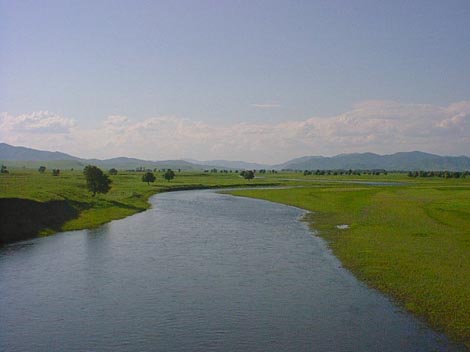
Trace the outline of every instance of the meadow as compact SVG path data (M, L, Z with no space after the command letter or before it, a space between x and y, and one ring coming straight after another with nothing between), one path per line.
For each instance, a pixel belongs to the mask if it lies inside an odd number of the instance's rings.
M319 236L325 239L335 255L339 258L344 266L369 285L392 297L409 311L425 319L432 326L470 348L470 180L411 179L398 175L390 175L387 179L407 183L402 185L389 186L337 183L313 180L308 184L304 179L302 188L267 190L235 190L231 194L263 199L295 206L311 211L305 219Z
M148 198L152 195L163 191L203 188L234 187L264 185L273 184L273 180L263 179L248 181L233 173L226 173L210 174L198 172L177 172L175 178L169 182L163 179L161 171L155 173L156 181L149 185L141 180L142 172L120 172L116 175L110 177L112 181L112 188L107 194L97 194L94 198L86 188L85 178L81 170L69 171L61 171L60 176L52 176L49 170L41 175L37 170L19 169L10 169L10 174L0 174L0 221L2 225L0 229L0 244L21 240L31 237L50 235L54 232L93 228L115 219L119 219L145 210L149 208Z
M83 174L79 171L64 171L56 178L47 172L42 175L35 170L12 169L9 175L0 175L0 219L3 229L10 224L21 226L32 213L39 213L35 230L39 236L61 231L97 227L109 221L125 217L149 208L148 197L159 192L188 189L258 186L292 186L292 188L274 189L241 189L228 192L235 195L258 198L299 207L310 211L306 218L315 233L326 240L329 246L345 267L369 285L387 294L408 310L425 319L431 326L470 347L470 229L470 179L410 178L403 174L373 175L304 176L300 173L264 174L248 182L234 173L222 173L180 172L170 183L164 180L161 173L156 173L156 182L149 185L141 181L142 173L122 172L110 177L113 182L111 192L94 197L87 191ZM14 211L19 221L15 222L10 207L19 198L28 202L16 204ZM52 222L42 221L52 213ZM381 182L394 182L387 186ZM67 211L60 215L61 208Z

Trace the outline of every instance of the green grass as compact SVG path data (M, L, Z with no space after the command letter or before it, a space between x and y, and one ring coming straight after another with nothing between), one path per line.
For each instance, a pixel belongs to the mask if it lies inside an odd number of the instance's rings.
M142 173L131 172L127 173L119 173L115 176L110 176L113 182L110 192L104 195L100 194L93 198L87 190L84 177L81 171L63 171L60 176L55 177L48 173L41 174L34 170L14 169L10 173L0 175L0 198L18 198L41 202L45 204L51 201L63 201L77 210L78 216L62 223L50 222L38 222L31 237L42 235L48 235L58 231L73 230L96 227L113 220L122 218L144 210L149 207L148 199L151 195L168 190L219 187L229 187L252 186L269 184L277 181L265 179L247 181L235 174L208 174L192 172L185 172L177 173L175 179L169 182L163 179L161 173L156 173L157 178L156 182L149 185L141 181ZM18 226L30 220L18 218ZM21 217L26 212L20 211L17 217ZM12 219L1 219L8 222ZM21 235L18 240L25 239ZM10 236L8 242L12 242Z
M470 346L470 179L417 179L398 174L374 176L304 176L298 173L269 174L251 181L242 180L237 174L208 174L192 172L177 173L175 179L170 182L165 181L160 174L156 174L158 180L149 186L141 180L142 173L120 173L116 176L111 176L114 185L108 194L92 197L85 187L85 181L81 172L63 172L59 177L21 169L13 169L9 175L0 175L0 198L19 198L32 200L48 204L52 201L61 201L70 210L62 216L62 222L40 228L37 234L49 234L55 231L91 228L144 210L149 207L148 198L155 193L171 190L216 187L233 187L263 185L284 185L296 187L289 189L255 189L230 191L234 194L258 198L291 205L312 211L307 218L313 228L325 239L346 268L370 285L393 297L410 311L426 319L430 325L444 332L449 336ZM371 186L366 184L346 183L350 181L390 181L404 183L399 186ZM335 227L342 224L350 225L348 229L340 230Z
M311 185L304 188L269 190L238 190L230 193L237 195L264 199L295 206L312 211L307 217L313 229L318 231L319 235L327 240L335 255L339 257L344 266L370 285L390 295L412 312L426 319L430 325L444 332L456 340L470 345L470 180L414 180L406 186L382 187L358 185L336 184ZM347 223L350 228L341 230L335 226ZM410 181L402 176L402 181Z

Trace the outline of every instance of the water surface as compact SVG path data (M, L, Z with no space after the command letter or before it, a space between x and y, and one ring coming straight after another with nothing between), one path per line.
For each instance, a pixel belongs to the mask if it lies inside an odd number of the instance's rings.
M326 248L322 240L312 235L306 225L298 220L304 213L299 209L259 200L240 198L208 191L187 191L160 194L152 198L153 209L93 230L69 232L8 246L0 250L0 350L11 351L413 351L461 350L404 312L376 291L368 289L342 268Z

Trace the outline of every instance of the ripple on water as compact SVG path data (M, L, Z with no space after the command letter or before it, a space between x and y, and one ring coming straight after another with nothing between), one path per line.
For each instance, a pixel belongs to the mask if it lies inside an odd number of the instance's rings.
M392 351L461 350L391 303L388 299L361 284L340 265L320 239L312 235L306 224L298 220L304 212L295 208L262 201L219 194L209 191L162 193L152 199L153 209L93 230L59 234L0 249L0 350L17 351L78 351L89 350L112 351L152 350L173 351Z

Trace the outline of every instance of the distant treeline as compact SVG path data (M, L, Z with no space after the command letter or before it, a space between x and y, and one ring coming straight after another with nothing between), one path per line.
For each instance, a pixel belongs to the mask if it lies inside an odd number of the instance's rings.
M348 170L303 170L305 171L297 170L282 170L284 171L303 172L304 176L311 175L354 175L358 176L363 175L387 175L389 171L381 169L365 170L353 170ZM453 178L464 178L470 175L470 171L409 171L398 170L389 172L396 173L407 173L409 177L430 177Z
M452 178L465 178L465 177L470 175L470 171L465 171L461 172L455 171L409 171L408 174L409 177L431 177Z
M243 169L239 171L240 170L224 169L220 169L214 168L209 170L207 169L203 171L206 173L234 173L238 174L244 171L251 171L255 174L257 173L262 174L266 174L266 173L270 174L274 174L278 173L278 171L273 169L273 170L260 169L258 170L252 169L254 170L245 170Z
M388 173L387 171L383 169L363 170L351 170L353 169L345 170L319 170L319 169L315 171L309 170L304 170L303 173L305 176L310 175L354 175L359 176L363 174L366 175L387 175ZM296 172L300 172L302 171L298 171Z

